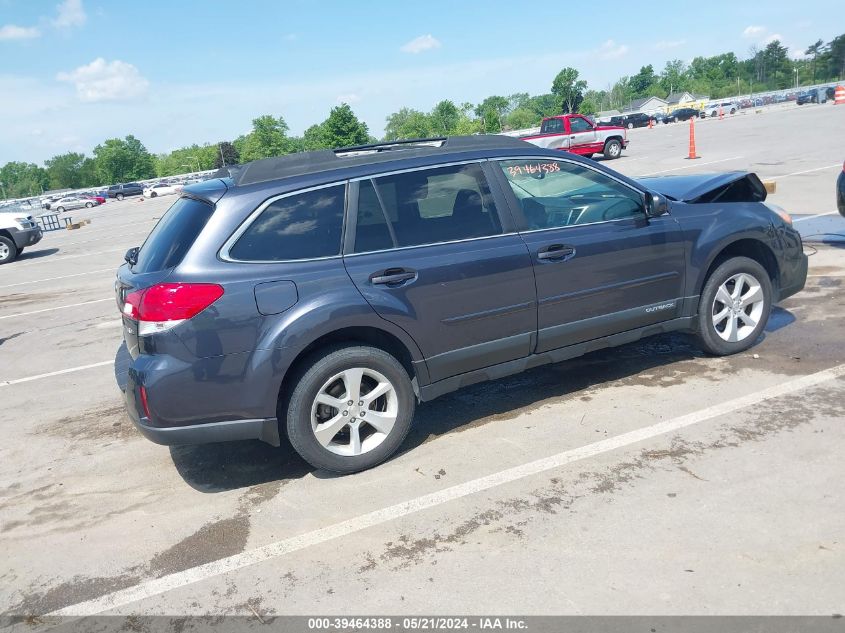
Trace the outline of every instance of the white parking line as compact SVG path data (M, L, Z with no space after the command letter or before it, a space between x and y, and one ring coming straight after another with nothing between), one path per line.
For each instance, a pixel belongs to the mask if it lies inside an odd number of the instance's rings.
M116 267L110 267L105 269L99 269L91 271L56 277L33 280L31 280L0 286L0 289L26 285L33 285L45 282L70 278L109 271L114 272Z
M27 266L39 264L60 262L69 259L94 256L111 253L123 252L127 249L121 248L113 249L91 253L85 253L73 255L62 256L54 258L46 257L33 261L25 260L18 260L21 261L28 261Z
M638 175L634 178L645 177L673 171L683 170L703 166L741 159L744 156L736 156L734 157L699 163L692 161L689 165L668 169Z
M21 313L0 316L0 320L37 314L57 310L76 307L108 301L114 301L113 297L102 299L94 300L72 304L47 308Z
M94 238L94 239L63 243L56 245L63 247L72 246L94 242L98 242L102 241L102 238ZM149 233L149 229L143 228L141 229L134 229L130 231L122 232L120 236L124 237L127 235L140 234L145 233ZM112 229L102 229L105 230L114 230ZM123 229L123 226L118 227Z
M800 171L773 177L766 179L771 180L776 180L793 176L829 169L836 167L840 167L842 165L839 163L835 164L817 168Z
M48 614L48 616L91 616L285 555L297 551L333 540L474 494L637 443L714 418L718 420L730 413L761 402L820 384L845 375L845 364L792 380L685 415L495 473L352 518L348 520L179 572L142 582L137 585L113 592L97 598L65 607Z
M838 213L838 211L829 211L831 212L826 212L818 214L807 216L797 218L793 218L793 223L812 219L816 218L830 215L834 215Z
M0 388L37 380L41 379L80 371L103 366L113 364L114 360L109 360L87 365L70 368L23 378L7 381L0 381Z

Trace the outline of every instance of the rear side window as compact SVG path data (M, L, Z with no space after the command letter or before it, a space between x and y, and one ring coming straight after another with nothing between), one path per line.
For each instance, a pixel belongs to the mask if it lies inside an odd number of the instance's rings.
M556 133L560 133L564 132L564 124L562 120L558 118L544 120L541 126L541 133L547 134Z
M192 245L214 211L213 205L190 198L180 198L168 210L152 231L138 253L136 264L132 268L133 272L138 273L154 272L172 268L179 264L188 250Z
M254 220L228 252L231 258L242 261L276 261L317 258L340 255L345 197L345 185L337 185L283 197L273 202Z
M392 248L430 244L489 236L502 233L502 228L486 180L478 163L414 171L360 182L354 251L358 253Z

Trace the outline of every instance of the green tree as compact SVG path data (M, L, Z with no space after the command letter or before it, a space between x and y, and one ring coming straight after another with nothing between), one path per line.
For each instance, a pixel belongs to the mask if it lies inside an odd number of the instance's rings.
M514 130L523 129L533 127L538 125L542 117L527 107L517 107L508 113L505 121L507 129Z
M629 85L633 98L637 98L647 96L651 88L657 81L653 66L651 64L641 67L639 72L630 78Z
M429 116L430 122L430 131L433 136L447 136L454 135L462 114L456 105L451 100L444 100L435 105Z
M9 162L0 169L0 180L3 184L3 189L7 198L21 198L39 195L45 190L49 189L49 177L46 170L32 163L16 162Z
M96 162L96 172L100 182L106 184L118 183L151 178L156 175L153 157L139 140L132 135L128 135L123 139L116 138L108 139L93 149Z
M584 98L579 105L578 112L585 114L595 114L599 111L599 107L597 103L591 99Z
M367 144L370 138L367 125L358 119L348 104L343 103L336 107L332 108L328 117L321 125L321 134L324 145L328 148L336 148Z
M219 169L225 165L228 166L239 164L240 160L240 154L232 143L228 141L223 141L217 144L218 150L215 155L214 168Z
M96 170L96 160L87 156L83 161L79 169L81 186L86 187L96 186L109 183L104 183L100 181Z
M840 79L845 78L845 33L831 40L825 48L824 53L827 79Z
M497 132L502 129L504 118L509 110L509 98L493 95L486 98L475 107L475 115L482 119L483 127L486 132Z
M245 136L241 147L237 148L243 163L264 158L284 155L292 152L294 148L291 140L287 135L289 128L283 117L276 118L271 115L264 115L252 120L253 130Z
M431 136L431 122L427 114L416 110L405 107L387 117L385 129L385 140L395 140L417 138L425 138Z
M50 189L75 189L94 183L87 183L83 182L82 166L85 160L85 156L80 153L71 152L55 156L44 163L49 177Z
M523 106L534 112L538 120L544 117L556 115L561 112L560 104L557 96L551 93L537 95L530 97Z
M578 80L579 74L577 70L570 67L566 67L559 72L553 80L551 92L558 98L560 107L563 112L577 112L579 105L583 99L583 93L587 87L587 82L583 80Z
M656 96L666 96L672 93L688 89L688 83L689 83L686 66L682 60L676 59L667 61L659 79L659 85L662 95Z

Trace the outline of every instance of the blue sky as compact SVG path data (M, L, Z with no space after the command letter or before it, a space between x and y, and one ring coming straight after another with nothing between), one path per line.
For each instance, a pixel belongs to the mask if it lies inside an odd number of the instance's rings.
M666 60L732 51L745 58L750 47L777 36L796 55L819 37L827 41L845 30L840 2L773 0L763 3L711 0L705 9L681 10L682 3L663 5L664 10L630 11L638 3L606 1L598 8L585 2L407 1L203 0L126 2L117 0L0 0L0 165L12 159L39 162L65 150L89 153L105 138L133 133L154 153L186 145L230 139L249 131L251 118L265 113L285 117L294 134L325 118L332 107L346 100L377 136L382 134L385 116L403 106L427 110L442 98L476 102L491 94L548 92L554 75L563 66L574 66L592 87L601 88L651 62L659 72Z

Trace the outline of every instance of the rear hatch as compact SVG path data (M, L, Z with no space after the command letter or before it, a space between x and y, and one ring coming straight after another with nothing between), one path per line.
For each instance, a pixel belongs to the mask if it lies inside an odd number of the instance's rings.
M134 360L141 352L139 345L139 322L127 301L141 292L164 282L183 258L195 241L214 211L214 206L210 201L189 197L182 197L175 202L157 224L138 251L137 255L118 269L115 287L118 309L122 312L124 339L129 353Z

